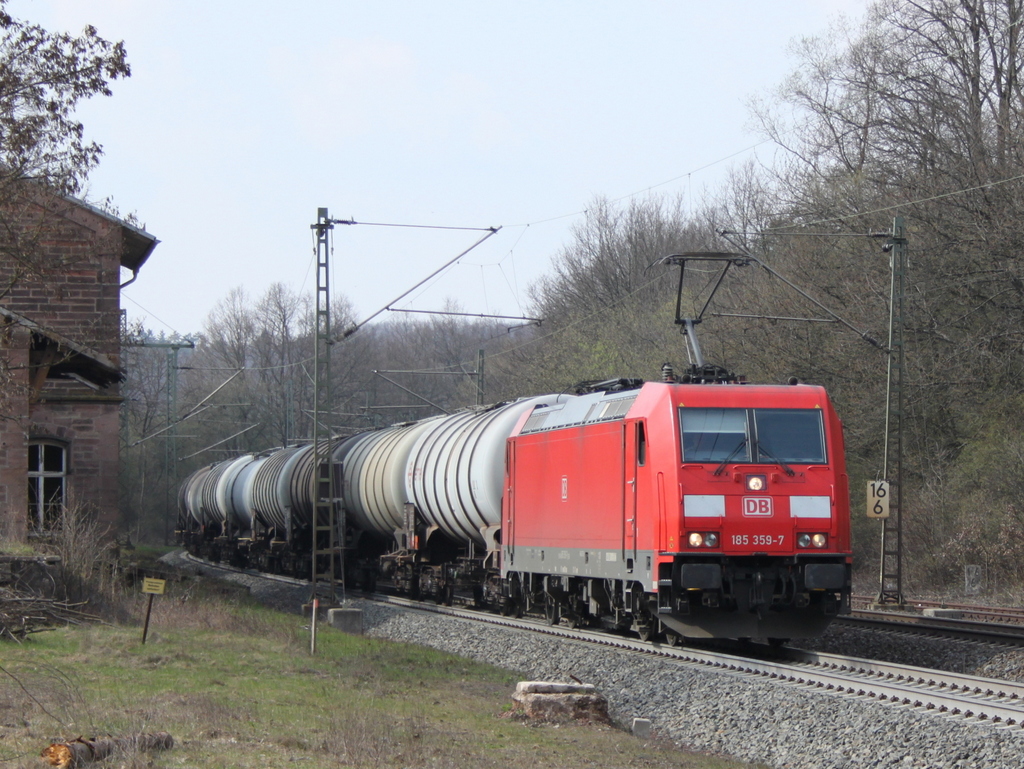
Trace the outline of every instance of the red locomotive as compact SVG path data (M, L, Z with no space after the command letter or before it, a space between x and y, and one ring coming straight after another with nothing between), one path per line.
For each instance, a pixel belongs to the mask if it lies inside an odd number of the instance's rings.
M650 382L635 390L593 393L548 406L538 406L522 416L508 442L503 510L501 571L513 606L543 605L547 619L630 627L644 637L663 631L671 637L801 637L819 634L834 616L849 610L851 567L848 489L841 424L823 388L806 385L675 384Z

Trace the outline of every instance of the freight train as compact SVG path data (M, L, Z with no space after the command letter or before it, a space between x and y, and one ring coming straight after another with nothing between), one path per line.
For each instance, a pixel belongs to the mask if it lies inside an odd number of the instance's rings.
M504 613L540 612L550 622L633 631L643 638L791 638L818 635L835 616L849 611L851 572L849 499L841 422L823 388L804 384L770 386L614 380L579 394L545 395L397 425L336 440L326 447L335 481L339 542L344 542L345 583L370 588L383 579L416 596L449 602L457 595ZM306 445L247 455L201 468L184 481L179 494L179 532L184 545L200 555L265 570L310 575L313 507L313 447Z

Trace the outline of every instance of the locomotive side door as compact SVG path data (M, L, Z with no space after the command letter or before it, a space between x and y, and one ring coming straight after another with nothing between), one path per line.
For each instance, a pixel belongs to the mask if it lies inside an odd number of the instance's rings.
M638 450L642 436L642 422L623 422L623 425L623 529L623 537L622 554L627 570L631 572L635 566L637 542L637 480Z
M515 502L514 496L515 478L515 443L510 439L506 444L506 463L505 490L503 502L503 525L501 533L501 540L504 545L503 549L510 565L514 558L514 524L515 514L514 510ZM506 568L506 558L502 557L502 573Z

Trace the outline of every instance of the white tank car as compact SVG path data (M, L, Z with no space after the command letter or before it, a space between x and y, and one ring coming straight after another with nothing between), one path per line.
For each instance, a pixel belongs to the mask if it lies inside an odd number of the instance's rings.
M231 497L231 489L242 468L253 461L255 455L247 454L231 460L225 461L213 466L202 482L201 489L202 506L204 517L223 526L225 530L229 527L237 531L252 532L252 519L236 508Z
M516 401L480 410L462 412L430 421L414 443L406 466L405 483L407 496L428 523L439 528L456 541L486 542L488 530L500 526L502 493L504 478L506 441L522 414L538 405L559 403L575 396L563 395L545 395Z

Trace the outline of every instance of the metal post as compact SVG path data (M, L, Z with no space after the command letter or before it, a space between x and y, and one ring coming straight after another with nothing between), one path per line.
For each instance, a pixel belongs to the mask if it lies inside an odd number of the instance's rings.
M339 547L339 538L344 538L344 520L338 521L336 514L334 476L331 466L331 433L329 421L331 408L330 355L331 344L329 264L330 234L334 224L329 218L327 208L318 208L317 224L311 226L316 233L317 278L314 347L314 390L312 431L314 472L314 516L312 536L312 572L311 597L316 600L321 585L327 587L327 594L332 605L337 602L336 582L340 579L344 595L344 572L343 547Z
M294 419L294 402L293 381L289 372L285 387L284 422L284 446L290 445L296 435Z
M883 520L880 561L880 588L876 603L903 605L902 578L902 505L902 464L904 399L903 386L903 373L905 365L904 325L904 307L907 264L907 242L903 217L895 217L892 234L887 243L890 248L891 272L891 288L887 379L887 404L882 476L890 482L889 516Z
M142 638L142 644L145 645L147 640L151 616L152 607L154 599L154 594L150 593L148 597L148 601Z
M168 432L165 442L165 475L166 489L165 496L164 545L170 545L170 536L171 500L176 498L177 464L177 430L175 422L177 411L177 396L178 346L172 346L167 349L166 368L166 383L167 387L166 402Z
M476 378L476 385L477 389L476 402L476 406L483 406L485 402L484 399L484 370L485 354L482 348L478 352Z

